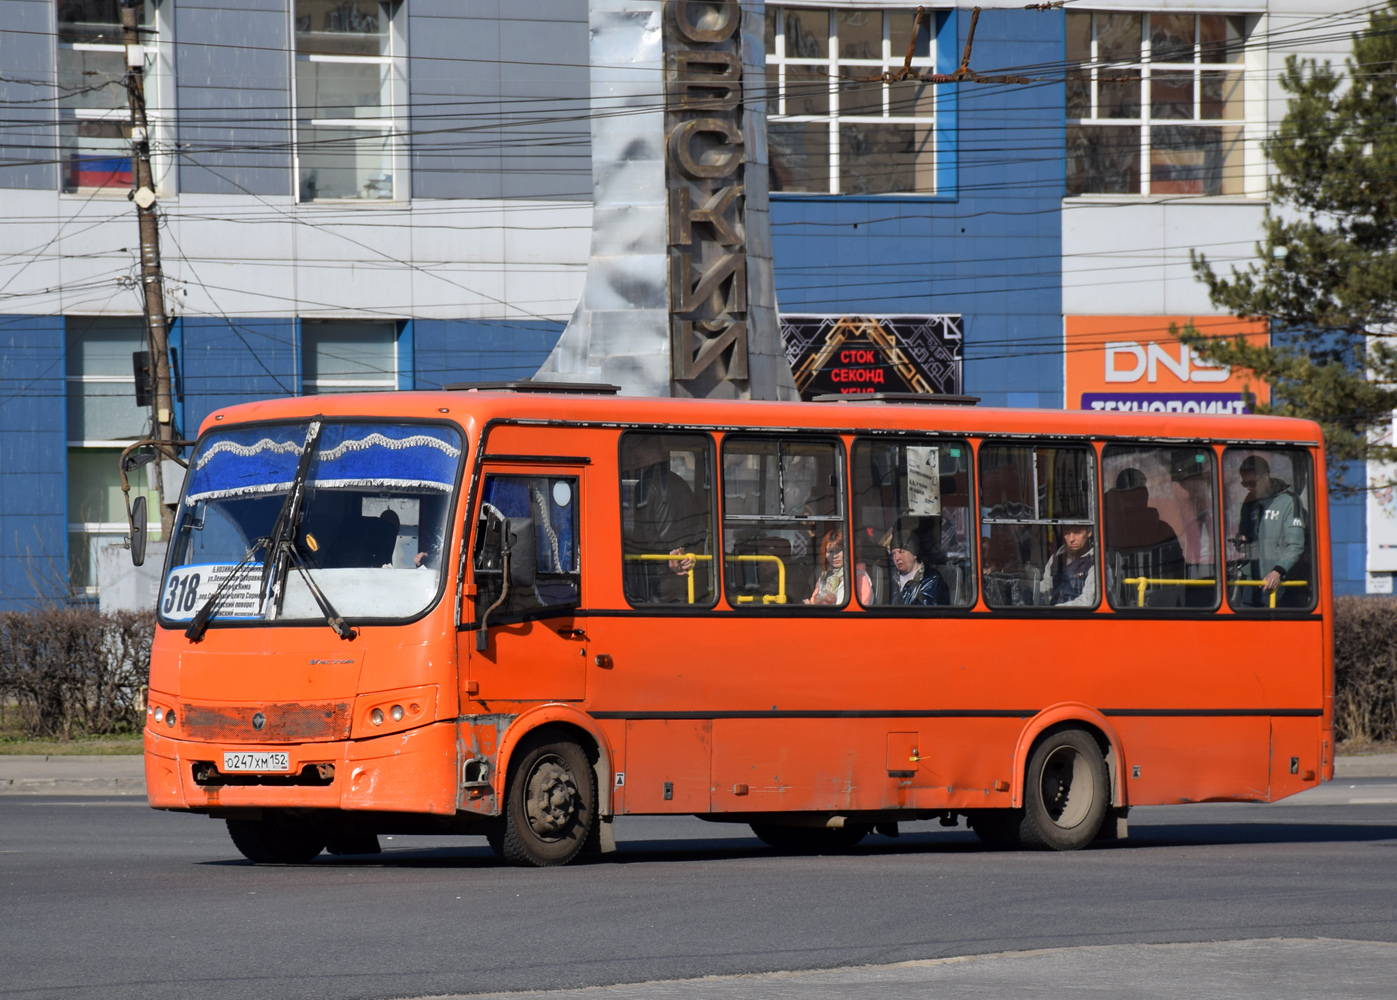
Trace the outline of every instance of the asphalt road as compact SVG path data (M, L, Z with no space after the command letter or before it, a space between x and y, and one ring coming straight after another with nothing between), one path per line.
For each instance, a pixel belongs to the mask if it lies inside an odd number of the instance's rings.
M137 798L0 797L0 998L377 998L635 984L601 991L613 997L962 996L1105 996L1390 997L1397 990L1397 780L1360 777L1272 806L1202 805L1132 811L1130 841L1071 854L986 852L970 833L921 823L896 840L875 836L848 856L781 857L738 828L686 819L621 819L619 852L606 859L550 871L500 868L481 839L385 838L378 858L322 858L299 867L252 866L240 860L219 821L152 812ZM750 973L839 968L836 972L754 977ZM717 975L703 984L654 982ZM957 963L925 960L1016 954ZM1158 948L1170 942L1225 942Z

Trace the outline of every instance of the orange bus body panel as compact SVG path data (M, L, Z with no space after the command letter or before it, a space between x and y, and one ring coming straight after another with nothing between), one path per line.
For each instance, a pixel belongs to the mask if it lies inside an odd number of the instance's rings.
M426 615L409 624L364 626L350 643L320 625L211 627L197 644L175 627L159 627L152 655L151 702L176 708L176 727L148 723L145 768L153 807L210 811L280 807L489 817L499 813L511 756L529 734L546 725L594 746L601 814L954 811L1020 806L1027 759L1040 733L1064 722L1091 729L1108 748L1114 806L1228 800L1273 801L1332 777L1332 594L1322 583L1313 615L1246 618L1228 610L1171 619L1135 618L1109 610L1068 618L998 615L984 606L923 617L877 616L852 603L839 613L810 616L729 608L671 613L629 607L622 589L618 441L624 428L701 428L715 436L744 431L810 431L850 443L857 434L1107 439L1292 445L1310 451L1319 484L1325 474L1318 426L1285 419L835 404L809 405L472 392L411 393L276 400L229 407L206 420L204 431L246 422L341 417L439 419L457 422L466 435L465 473L452 526L444 596ZM579 481L582 594L576 612L491 629L487 650L477 651L469 560L459 558L476 515L479 469L511 474L566 473ZM285 749L294 767L333 764L333 780L321 785L203 785L192 769L230 750ZM1329 580L1329 530L1322 489L1314 499L1314 576ZM421 709L391 732L369 725L372 708L397 697ZM264 737L245 723L258 709L279 721Z

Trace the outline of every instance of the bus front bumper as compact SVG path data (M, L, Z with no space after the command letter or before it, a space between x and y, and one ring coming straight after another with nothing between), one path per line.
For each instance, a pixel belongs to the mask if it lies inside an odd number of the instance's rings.
M241 808L311 808L453 815L457 811L458 759L457 728L453 721L443 721L383 737L335 742L269 745L228 744L174 739L147 728L144 735L146 785L149 803L153 808L198 811ZM287 753L288 766L285 771L224 773L225 754Z

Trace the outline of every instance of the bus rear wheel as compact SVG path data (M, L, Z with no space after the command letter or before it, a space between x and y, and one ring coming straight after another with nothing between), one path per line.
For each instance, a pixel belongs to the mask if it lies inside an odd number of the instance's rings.
M779 850L803 853L835 852L850 849L862 841L872 831L872 826L867 824L849 824L839 828L790 826L764 823L750 823L753 833L766 844Z
M495 829L490 846L509 864L545 867L564 865L573 860L585 845L595 819L596 803L595 777L588 757L581 747L570 740L520 746L517 766L512 765L507 783L502 821Z
M1024 813L1021 834L1026 845L1065 851L1077 850L1087 846L1095 839L1110 807L1109 774L1101 748L1092 736L1080 729L1066 729L1049 734L1036 748L1029 761L1025 787Z
M259 820L242 820L230 819L226 821L229 834L234 844L243 856L254 863L282 864L299 864L308 862L320 854L326 845L326 839L307 827L288 822L275 812L270 812Z

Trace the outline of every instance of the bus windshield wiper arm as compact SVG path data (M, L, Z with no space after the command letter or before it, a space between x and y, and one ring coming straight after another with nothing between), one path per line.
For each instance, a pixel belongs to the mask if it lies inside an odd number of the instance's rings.
M293 538L284 542L290 563L296 568L325 618L327 624L341 639L352 640L358 635L357 631L346 624L329 599L313 579L305 560L300 553Z
M263 577L259 592L266 596L270 572L273 580L281 580L286 566L278 567L278 556L286 550L287 537L294 538L294 530L299 525L304 496L304 487L315 445L318 440L323 420L319 415L309 423L306 437L290 489L269 535L256 539L240 561L200 609L186 630L186 637L195 642L200 641L224 591L258 551L266 548L268 557L263 567Z
M268 560L264 568L262 593L271 595L271 605L267 610L269 619L274 619L279 615L284 598L286 577L292 557L292 550L288 543L293 540L301 521L304 506L305 488L312 457L321 432L323 417L318 415L310 421L305 441L290 488L269 536Z
M270 542L266 536L255 540L244 556L202 606L190 623L185 632L186 637L192 641L197 642L202 638L212 614L224 592L241 573L256 553Z

